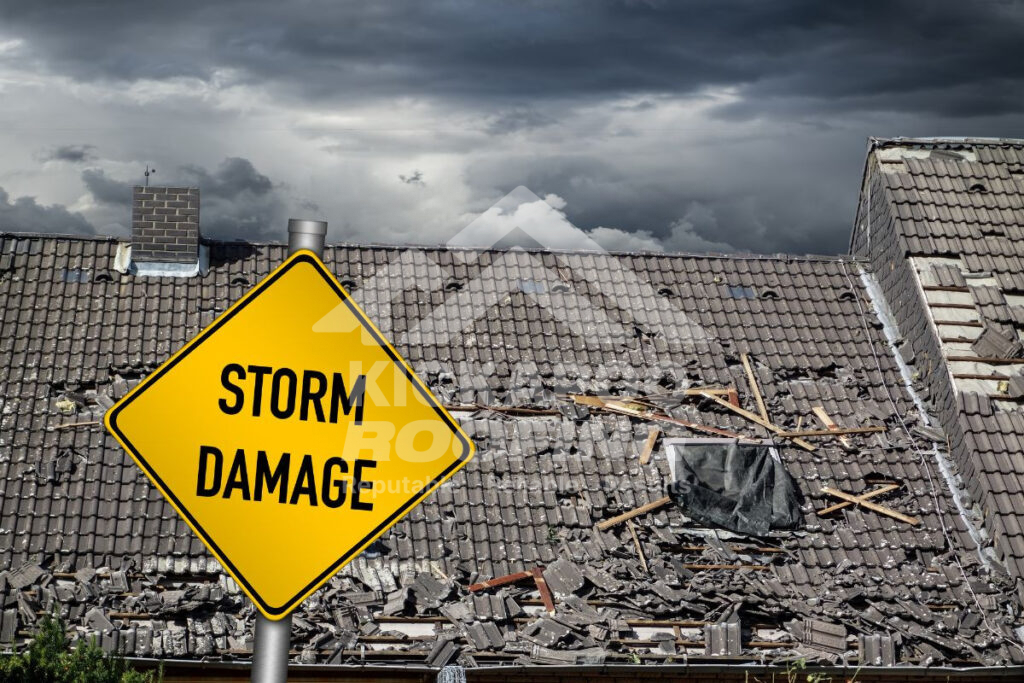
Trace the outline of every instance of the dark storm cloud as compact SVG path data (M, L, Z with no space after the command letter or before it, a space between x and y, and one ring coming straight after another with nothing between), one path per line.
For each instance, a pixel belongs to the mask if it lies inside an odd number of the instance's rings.
M223 238L239 238L251 240L261 240L279 237L284 220L285 205L278 188L267 176L259 172L247 158L232 157L224 160L213 172L193 164L180 168L178 175L185 184L199 187L201 191L201 206L200 211L201 229L205 235Z
M707 85L749 88L750 97L801 97L853 106L876 107L875 97L885 97L887 106L945 113L950 103L934 93L958 88L974 95L974 107L992 114L991 106L1019 111L1022 97L1005 88L1024 78L1024 60L1007 58L1018 51L1022 24L1019 5L1013 2L867 2L823 3L810 0L721 2L619 2L588 0L555 3L487 2L302 3L140 3L111 1L100 3L69 3L54 13L45 2L7 2L0 10L0 24L29 37L37 56L58 70L91 79L165 78L172 76L208 77L216 67L232 67L254 81L270 82L312 98L382 97L413 94L508 100L634 92L690 92Z
M191 165L183 166L179 171L190 183L202 188L204 196L232 200L242 197L260 197L270 194L274 189L273 184L267 176L257 171L249 159L232 157L223 161L215 171L211 172L199 166Z
M480 162L481 153L467 158L466 180L478 201L524 183L539 193L553 192L567 199L569 217L580 226L643 230L666 240L686 214L704 217L686 224L699 237L753 251L845 251L867 135L1024 135L1024 60L1017 58L1024 25L1022 3L998 0L967 3L960 0L819 2L814 0L672 2L668 0L529 2L407 1L383 3L202 2L140 3L117 0L60 4L0 0L0 33L24 39L22 59L76 79L117 88L132 80L183 77L252 84L278 101L313 112L420 97L476 126L489 142L523 139L521 149ZM204 225L227 236L261 238L261 228L282 218L280 191L249 164L238 158L213 171L186 166L183 177L202 186ZM672 119L655 119L664 131L632 131L666 162L650 165L616 156L607 131L574 129L580 109L651 111L680 96L704 97L708 91L730 93L695 125L716 123L708 137L698 128L676 131ZM363 134L382 138L375 150L416 143L378 131L353 130L327 147L343 151ZM97 199L114 196L110 179L101 175L83 178ZM760 131L774 143L743 150L732 130L751 137ZM671 144L677 135L700 143L696 155ZM444 148L440 131L420 145ZM546 148L544 135L560 135L560 148Z
M210 237L258 240L280 233L285 205L279 191L268 177L258 171L248 159L232 157L224 160L214 171L195 165L187 165L168 175L172 180L160 184L197 186L201 191L200 220L203 234ZM96 202L123 209L125 222L129 219L133 183L110 178L102 169L86 169L80 177Z
M117 180L109 177L100 169L85 169L80 177L96 202L118 206L130 207L132 200L132 183Z
M38 203L35 198L24 196L11 201L8 192L0 187L0 231L76 234L95 234L94 226L79 213L69 212L64 206L58 205L45 206Z
M41 154L42 161L62 161L70 163L82 163L95 159L92 149L95 149L93 145L83 144L71 144L58 146L50 149Z
M490 117L486 128L487 132L493 135L502 135L540 127L553 123L554 119L531 108L523 107L516 107L506 111L502 111Z

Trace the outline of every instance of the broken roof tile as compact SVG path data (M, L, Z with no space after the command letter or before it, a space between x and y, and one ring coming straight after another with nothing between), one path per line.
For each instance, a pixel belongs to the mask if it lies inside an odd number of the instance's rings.
M739 656L742 652L741 629L739 621L731 621L715 624L709 624L704 626L705 654L711 656Z
M573 595L583 587L585 579L579 568L572 562L564 558L560 558L544 568L544 577L556 597L563 598Z

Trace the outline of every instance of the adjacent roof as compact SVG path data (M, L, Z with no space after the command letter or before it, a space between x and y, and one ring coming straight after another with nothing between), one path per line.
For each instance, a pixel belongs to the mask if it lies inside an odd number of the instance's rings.
M1010 585L981 562L932 442L865 283L861 265L848 259L589 254L329 246L324 260L465 427L479 448L476 459L304 605L295 618L293 644L305 662L493 665L497 664L771 660L797 653L822 661L879 664L1004 665L1024 659L1012 631L1021 614ZM0 235L0 488L0 593L3 597L1 642L21 641L36 614L57 605L75 625L141 657L246 659L251 653L252 606L97 422L105 408L285 258L284 246L210 242L210 272L191 279L133 277L113 270L116 240ZM736 387L743 408L758 411L739 354L749 353L772 421L784 429L821 428L814 406L845 427L881 425L887 430L839 439L812 437L813 452L778 438L780 456L804 495L804 526L755 540L701 527L671 504L601 532L596 523L660 498L671 476L662 446L645 465L639 459L653 422L575 403L568 394L647 398L676 417L758 438L772 436L718 402L677 393L690 386ZM859 495L879 482L896 482L901 488L872 500L922 521L917 527L856 505L820 517L815 510L841 502L820 492L824 485ZM532 579L470 593L469 584L539 567L555 598L549 615ZM659 423L667 437L703 436L689 428Z
M890 300L921 302L903 306L899 326L917 355L914 368L929 386L932 403L949 429L957 467L992 544L1024 592L1024 408L1024 354L1020 348L1024 333L1024 141L996 139L908 139L872 140L853 245L855 252L872 258Z

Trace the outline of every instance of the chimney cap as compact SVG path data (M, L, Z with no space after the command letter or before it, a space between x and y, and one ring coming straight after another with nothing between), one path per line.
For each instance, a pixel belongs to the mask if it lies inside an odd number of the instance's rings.
M328 223L325 221L298 219L288 219L288 238L289 254L302 249L306 249L312 251L322 259Z
M328 224L326 221L322 221L302 219L289 219L288 224L288 233L301 233L315 235L326 235Z

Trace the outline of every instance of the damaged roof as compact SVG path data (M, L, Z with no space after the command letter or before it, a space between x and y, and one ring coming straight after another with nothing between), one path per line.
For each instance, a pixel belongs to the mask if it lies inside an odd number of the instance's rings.
M906 343L903 352L924 387L923 394L946 428L957 475L965 489L964 499L995 554L1014 578L1021 597L1024 592L1024 394L1024 141L1000 139L897 139L872 140L852 243L853 252L869 259L888 300L894 303L894 314Z
M823 662L880 665L1005 665L1024 661L1014 630L1021 623L1020 604L1007 577L983 562L943 472L944 461L879 316L863 267L853 259L728 257L338 246L326 248L324 261L456 417L479 448L475 459L305 603L294 615L293 648L306 663L494 666L498 665L774 661L800 656ZM4 491L0 513L0 644L23 643L38 616L57 606L81 633L101 633L104 645L144 657L245 661L251 656L254 610L229 577L98 423L106 408L285 258L283 245L210 242L210 271L194 278L139 277L115 270L116 240L2 235L0 244L0 484ZM802 497L802 525L755 538L699 525L675 504L658 504L671 480L665 440L708 435L692 425L774 442ZM878 427L877 431L830 436L780 436L778 432L828 431L827 419L842 428ZM753 385L759 388L772 431L742 413L760 415ZM650 511L601 529L597 525L648 504ZM846 505L824 487L870 502ZM878 508L915 518L918 524L905 523Z

